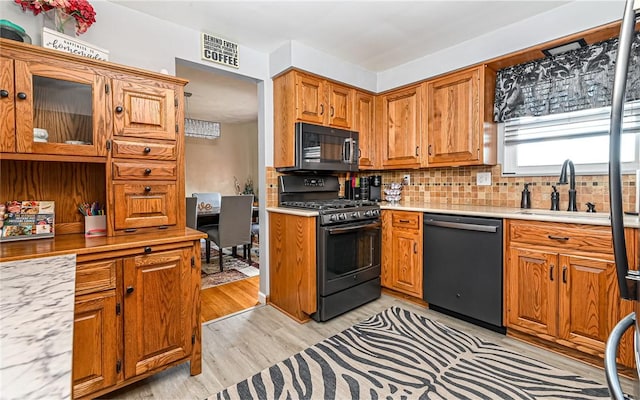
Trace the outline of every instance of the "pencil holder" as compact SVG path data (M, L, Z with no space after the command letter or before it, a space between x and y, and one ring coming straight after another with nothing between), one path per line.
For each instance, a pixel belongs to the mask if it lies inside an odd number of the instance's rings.
M106 236L106 215L93 215L91 216L85 216L85 237Z

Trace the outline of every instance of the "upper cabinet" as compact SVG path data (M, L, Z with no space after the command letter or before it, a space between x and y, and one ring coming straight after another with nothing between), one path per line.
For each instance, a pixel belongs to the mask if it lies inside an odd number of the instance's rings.
M451 74L426 82L426 108L427 158L426 162L427 166L492 165L496 164L496 126L492 119L493 100L495 85L495 72L484 65Z
M393 91L380 96L376 112L380 147L379 151L382 168L419 168L422 164L421 158L422 134L422 119L423 85L414 85L409 87Z
M22 153L56 155L91 156L106 156L106 145L107 133L106 110L108 103L106 92L106 78L85 69L59 65L55 61L42 57L37 60L1 57L0 62L2 73L0 95L0 113L3 117L0 135L0 151Z
M375 128L375 96L363 92L357 91L355 97L355 112L354 125L353 129L359 133L359 166L362 170L376 168L376 151Z
M171 88L158 87L154 85L120 80L113 80L113 91L114 103L113 107L114 119L114 136L129 136L146 138L175 140L178 129L175 118L175 110L177 103L175 91Z
M342 128L351 130L352 124L354 89L334 83L321 78L291 70L295 77L296 115L297 119L301 121Z
M294 127L296 122L304 122L350 130L355 130L354 115L354 103L356 95L356 90L350 87L333 82L320 77L294 70L291 70L274 78L274 168L281 168L291 167L295 164Z

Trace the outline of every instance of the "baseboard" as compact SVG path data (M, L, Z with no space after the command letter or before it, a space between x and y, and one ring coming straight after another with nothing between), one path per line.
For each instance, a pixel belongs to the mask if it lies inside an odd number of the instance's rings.
M260 291L258 293L258 302L261 304L266 304L267 302L267 295Z

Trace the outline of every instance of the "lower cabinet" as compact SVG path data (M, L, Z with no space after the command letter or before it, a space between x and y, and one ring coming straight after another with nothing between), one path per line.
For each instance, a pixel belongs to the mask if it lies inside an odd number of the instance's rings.
M199 242L189 241L169 245L147 246L101 253L99 260L83 262L85 258L95 258L95 255L78 257L73 348L73 398L92 397L111 391L163 369L169 365L191 361L191 375L200 374L200 322L199 313L200 267Z
M617 285L615 263L610 249L611 235L608 227L521 221L514 220L508 223L508 248L506 270L506 292L507 328L597 357L602 357L608 335L623 314ZM631 366L633 362L623 350L618 360L622 365Z
M382 286L417 297L422 298L423 290L422 239L423 241L422 224L423 213L417 212L382 210L382 217Z

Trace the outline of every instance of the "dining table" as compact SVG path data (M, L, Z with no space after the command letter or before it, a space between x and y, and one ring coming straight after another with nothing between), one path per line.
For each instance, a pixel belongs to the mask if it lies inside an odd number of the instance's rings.
M197 227L208 225L216 225L219 223L220 207L210 207L202 208L198 207L197 214ZM258 218L259 212L259 207L254 205L252 208L252 217L255 222Z

